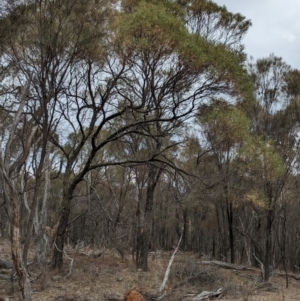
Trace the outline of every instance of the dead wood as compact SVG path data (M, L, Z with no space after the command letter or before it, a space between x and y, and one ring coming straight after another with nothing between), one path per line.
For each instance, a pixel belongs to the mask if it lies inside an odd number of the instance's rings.
M204 291L192 299L194 301L199 301L207 299L210 299L212 297L219 297L224 292L223 288L220 288L216 291Z
M174 251L169 261L168 267L167 267L163 281L160 287L158 292L160 293L164 290L166 283L168 280L171 267L176 255L176 252L177 254L182 238L182 234L181 236L177 245L177 246Z
M286 277L286 274L289 278L290 277L296 280L300 280L300 275L298 275L291 273L287 273L287 274L284 272L279 272L277 271L274 273L280 276Z
M211 261L202 261L201 264L208 265L216 265L222 268L228 269L241 270L255 270L257 269L247 266L241 265L229 263L220 261L213 260Z

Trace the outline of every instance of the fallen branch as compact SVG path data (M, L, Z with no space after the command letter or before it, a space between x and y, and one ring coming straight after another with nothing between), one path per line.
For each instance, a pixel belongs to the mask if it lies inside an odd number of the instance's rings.
M169 261L168 267L167 267L163 281L160 287L158 292L161 294L161 293L164 289L169 276L171 266L175 258L176 254L177 253L182 239L182 234L181 236L177 245L177 246L174 251Z
M262 277L263 275L262 280L266 277L264 277L265 274L264 265L257 257L254 253L252 253L254 257L258 262L261 270L261 275Z
M224 291L223 288L219 288L218 290L214 292L212 291L204 291L192 299L192 301L200 301L206 299L208 299L212 297L219 297L223 292Z
M289 278L290 277L296 280L300 280L300 275L293 274L291 273L287 273L287 274L284 272L279 272L277 271L274 273L280 276L286 277L286 274Z
M202 261L201 264L208 265L216 265L222 268L228 269L241 270L255 270L254 268L242 265L235 264L223 262L221 261L211 260L213 261Z

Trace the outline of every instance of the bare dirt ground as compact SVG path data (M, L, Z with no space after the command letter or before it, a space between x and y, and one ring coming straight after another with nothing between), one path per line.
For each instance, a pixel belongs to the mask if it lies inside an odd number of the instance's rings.
M98 250L88 247L76 249L67 246L66 251L69 258L65 257L65 266L62 272L53 271L49 266L41 268L31 265L29 269L34 301L78 301L123 300L125 293L130 289L135 289L144 295L145 300L156 300L160 295L158 291L171 255L171 252L152 253L149 259L149 272L137 271L130 255L123 259L116 253L106 250ZM300 280L289 279L289 288L285 289L285 278L275 273L269 283L258 283L259 270L251 271L243 271L228 270L210 265L203 265L196 254L180 252L176 255L162 300L184 300L188 301L203 291L215 291L219 288L223 288L224 292L217 300L229 301L233 300L242 301L271 301L300 300ZM15 282L15 292L11 294L11 283L6 280L0 280L0 298L7 298L11 301L19 300L18 286ZM0 241L0 258L10 260L10 249L9 242L5 240ZM33 258L33 250L28 257ZM71 261L72 269L70 274Z

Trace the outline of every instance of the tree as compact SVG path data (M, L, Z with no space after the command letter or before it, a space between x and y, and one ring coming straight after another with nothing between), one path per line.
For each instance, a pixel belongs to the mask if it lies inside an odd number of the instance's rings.
M2 187L5 207L8 217L11 231L10 236L12 257L15 269L18 276L19 284L21 290L22 300L29 301L31 300L31 289L27 272L27 266L24 261L22 255L22 251L20 243L20 199L17 178L21 170L22 166L25 162L29 153L32 141L37 128L36 126L32 126L32 120L28 120L27 117L23 118L22 113L24 112L25 104L28 98L29 89L31 82L29 81L27 85L23 90L21 95L16 95L16 104L12 107L17 109L14 115L14 121L9 128L8 126L6 138L3 142L3 153L1 153L0 164L0 173L2 180ZM18 130L20 129L23 137L20 149L14 149L13 141L19 136ZM19 100L19 105L17 104Z
M225 212L225 217L228 228L229 239L230 259L233 264L235 261L235 256L234 247L235 243L234 234L234 203L238 196L238 192L240 188L242 177L239 176L239 158L241 148L250 141L250 122L241 109L232 105L228 104L223 100L213 100L210 104L202 107L199 113L199 121L207 144L206 148L211 152L215 161L217 172L214 187L220 189L220 200L216 205L216 209L219 217L218 224L224 219L223 215ZM225 226L219 226L219 230ZM226 251L224 255L226 256Z
M299 112L295 100L295 92L297 95L297 72L291 70L290 66L284 63L281 58L271 55L267 58L261 59L254 64L250 63L249 68L253 81L256 86L257 99L256 103L249 112L252 123L253 133L258 136L254 143L255 147L250 150L253 160L257 164L255 170L259 172L260 188L264 193L264 205L266 222L265 229L264 267L265 271L264 279L268 281L269 275L269 267L271 262L273 231L273 225L283 205L278 204L295 166L295 160L297 156L298 142L297 134L299 126L296 116ZM291 107L294 107L293 112L291 115Z
M30 288L27 276L27 270L26 266L28 249L31 238L34 218L40 194L44 163L47 153L47 148L50 132L52 137L56 135L53 130L58 125L59 115L57 108L57 100L62 94L66 80L70 75L70 68L76 59L84 55L88 57L96 54L91 51L95 46L90 44L90 36L99 37L99 31L90 29L98 22L100 18L81 19L81 24L77 18L78 12L82 12L92 4L85 1L65 1L61 3L57 1L40 1L34 3L30 1L21 4L17 3L7 6L6 14L2 14L0 22L1 38L0 42L1 48L1 67L4 71L3 92L1 96L1 105L4 111L15 120L14 125L8 132L8 138L3 139L6 144L2 167L2 174L8 186L4 188L8 214L13 225L12 246L12 253L21 288L23 300L30 300ZM16 242L20 241L19 214L20 198L17 198L18 194L17 179L22 165L26 165L26 161L34 143L38 144L40 140L40 154L35 175L35 181L34 194L29 217L22 261L19 257L20 247ZM12 140L19 138L22 133L20 149L14 152L12 150ZM20 96L23 89L27 91L24 96ZM24 127L20 126L22 121Z

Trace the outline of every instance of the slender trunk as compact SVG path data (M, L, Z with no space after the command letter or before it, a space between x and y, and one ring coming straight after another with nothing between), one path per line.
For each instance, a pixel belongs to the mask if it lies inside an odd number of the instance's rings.
M64 180L63 197L61 207L62 207L61 211L61 215L59 220L57 229L54 240L54 246L52 260L52 267L60 270L63 266L63 253L65 240L65 236L67 229L71 208L71 202L74 190L76 185L71 184L68 185L67 181L70 177L69 174L66 174L65 182Z
M251 251L250 244L248 245L247 239L246 235L243 235L244 244L244 248L247 258L247 265L251 266L252 265L251 260ZM240 216L239 219L242 229L243 233L247 232L245 230L245 229L244 225ZM241 260L243 259L241 256Z
M28 222L27 225L24 247L23 252L23 259L26 266L27 262L27 259L29 247L32 235L32 229L34 221L35 214L36 212L36 208L38 205L38 199L40 194L40 190L42 182L42 174L45 156L46 156L46 148L42 149L41 157L37 171L36 176L36 184L34 192L33 200L31 209Z
M232 203L230 200L227 205L227 218L228 222L229 238L229 245L231 253L231 263L235 263L235 258L234 241L233 223L233 212Z
M31 288L30 283L28 278L27 267L24 263L22 255L22 250L20 242L21 241L20 226L20 211L18 194L13 183L5 176L2 170L2 175L4 179L3 184L3 193L10 222L10 235L12 259L14 264L14 268L17 274L19 286L21 291L21 295L22 301L31 301Z
M161 173L161 170L154 166L150 166L149 168L148 185L146 197L146 201L144 213L144 219L141 224L139 228L139 232L137 240L137 256L136 260L137 268L147 272L148 268L148 257L150 240L152 224L154 194L155 188Z
M47 147L47 153L45 159L45 172L44 170L45 178L44 193L43 197L42 206L40 213L40 217L38 222L37 225L37 242L35 256L35 262L39 264L39 265L43 265L45 261L48 244L49 244L48 239L46 234L47 212L47 205L48 193L50 182L50 154L49 147Z
M215 207L216 211L217 222L218 228L218 234L219 238L217 241L219 242L218 245L219 250L217 255L221 257L222 260L227 260L227 251L225 245L225 241L223 232L224 226L221 224L223 219L221 221L222 216L222 212L219 208L217 204ZM221 211L221 213L219 212Z
M288 288L289 282L288 278L288 274L286 260L286 239L287 235L286 222L287 221L286 214L286 208L284 208L283 213L284 213L283 220L282 232L281 234L282 238L281 247L280 246L281 251L281 255L284 269L286 276L286 288Z
M148 271L148 263L149 243L150 239L149 235L149 231L143 231L146 229L143 229L139 234L137 240L137 253L136 262L137 268L142 270L144 271Z
M183 244L182 242L182 248L185 250L189 249L188 248L188 219L187 221L188 217L188 211L189 210L185 209L183 211L183 227L182 240Z
M234 241L233 222L233 205L229 195L229 188L227 184L225 184L223 189L224 189L225 198L226 206L226 210L228 226L229 240L230 255L230 259L231 263L235 263L235 258Z
M32 128L29 135L28 135L26 143L23 148L23 156L19 158L11 164L13 159L12 152L12 146L14 142L17 127L22 115L31 82L31 74L30 78L20 100L20 104L16 114L14 116L14 120L11 128L9 132L9 137L5 147L4 156L0 155L0 172L2 183L2 188L6 211L7 211L10 224L11 234L10 238L12 258L17 275L21 292L21 299L24 301L31 301L31 288L27 273L27 266L23 260L20 242L21 238L20 231L20 204L19 193L15 185L14 179L16 179L20 172L22 166L26 161L31 145L32 140L37 128L36 126Z
M18 193L14 184L8 177L6 171L5 173L4 167L0 169L3 182L3 194L7 212L9 220L10 230L11 251L12 255L12 259L14 264L14 268L18 277L18 281L21 292L21 297L22 301L31 301L31 288L30 283L28 278L27 267L23 260L22 254L22 250L20 242L21 241L20 226L20 201L18 197Z
M17 206L18 201L14 198L13 203L14 203L13 208L13 218L11 228L11 247L12 257L16 273L17 273L19 285L21 291L22 301L32 301L31 294L31 288L27 273L27 268L23 260L21 248L20 243L20 235L19 214Z
M275 202L273 199L273 195L272 188L271 184L268 182L266 184L266 194L268 197L268 203L267 218L266 225L265 252L264 273L264 280L267 281L269 280L270 272L271 257L272 245L272 227L274 211L275 210L274 206Z
M270 265L271 261L270 260L271 248L271 244L272 226L272 214L273 216L272 210L269 210L268 212L266 230L266 234L265 249L265 253L264 272L264 280L267 281L269 280L270 269Z

